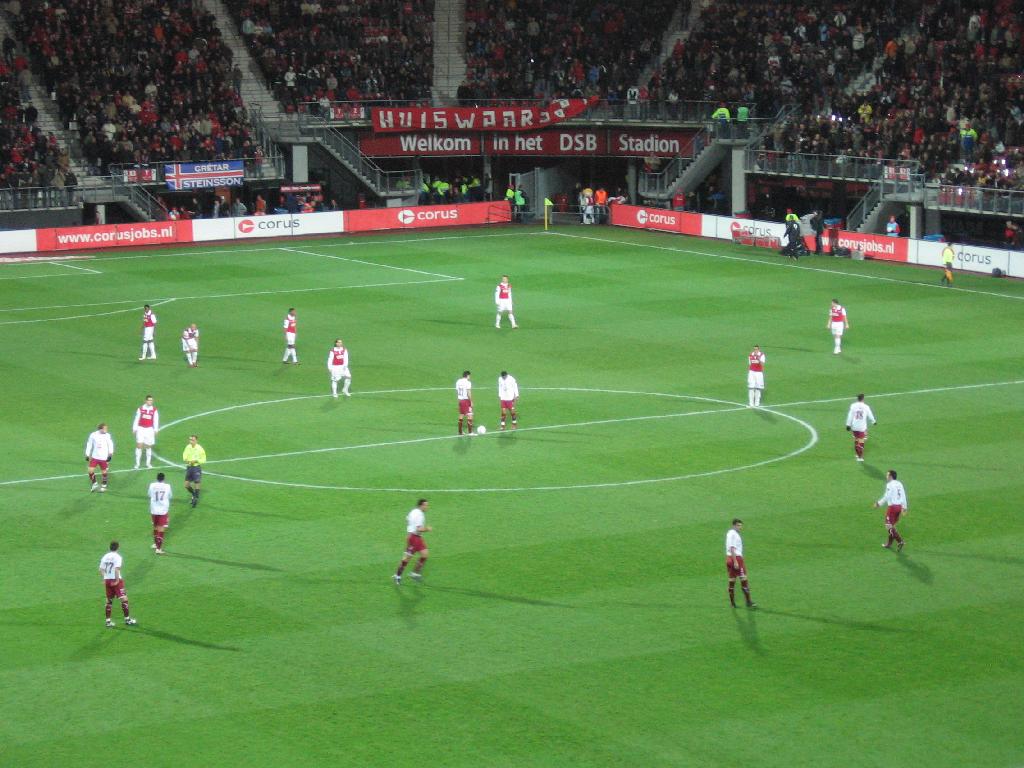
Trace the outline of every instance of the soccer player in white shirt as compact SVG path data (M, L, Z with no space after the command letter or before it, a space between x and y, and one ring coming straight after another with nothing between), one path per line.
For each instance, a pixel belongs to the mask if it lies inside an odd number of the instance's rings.
M500 430L506 430L506 415L510 416L512 429L517 429L517 416L516 407L519 396L519 389L516 379L506 371L502 371L498 380L498 393L500 405Z
M297 321L295 313L295 308L290 308L283 322L283 329L285 337L286 347L282 362L287 364L290 356L294 364L298 365L299 363L295 346L296 339Z
M467 369L456 382L455 386L458 404L459 417L458 422L458 434L463 435L463 423L466 419L468 426L468 434L473 435L473 413L471 395L472 384L470 379L471 375Z
M142 319L142 347L139 359L141 361L145 360L149 351L149 359L156 359L155 346L155 327L157 323L157 317L147 303L144 307L144 311Z
M865 394L858 394L856 401L850 405L846 422L846 430L853 433L856 459L859 463L864 461L864 445L867 438L868 421L873 425L877 423L871 407L864 401Z
M737 578L740 580L747 607L752 609L758 607L752 600L743 557L743 546L740 534L743 527L742 519L736 518L732 522L731 528L727 531L725 544L726 562L728 577L728 592L731 605L735 608L735 582Z
M88 463L88 474L91 485L91 491L107 491L109 466L114 454L114 441L108 432L106 423L100 423L95 431L89 435L85 448L85 457ZM99 466L101 470L101 484L96 481L95 467Z
M120 600L126 625L136 625L136 620L130 616L129 604L122 576L123 559L118 550L120 544L116 541L112 541L108 552L101 559L99 566L99 571L103 579L106 597L105 612L105 626L114 628L114 623L111 617L113 600L116 596Z
M512 299L512 291L508 275L503 275L499 283L495 289L494 298L497 310L495 327L500 329L502 313L507 313L512 329L518 328L514 313Z
M150 512L152 520L154 542L152 546L156 554L163 554L164 533L168 525L169 508L172 496L171 485L165 482L165 474L161 472L157 474L156 481L149 485L148 492L150 503Z
M152 454L152 449L155 444L155 437L159 429L159 413L154 404L153 395L147 395L143 404L137 410L131 427L136 440L135 459L134 469L139 469L142 452L145 448L146 456L146 468L152 468L151 460Z
M830 329L834 339L834 354L840 354L841 350L842 337L845 330L849 328L849 324L845 308L834 298L832 301L829 313L829 319L827 327Z
M748 407L759 407L764 387L764 366L766 361L766 357L758 345L755 345L748 357L748 374L747 378L748 390Z
M901 516L907 513L908 503L905 489L902 482L898 481L896 471L890 469L886 475L887 483L882 497L874 505L875 509L886 505L886 514L885 523L888 534L887 544L882 544L883 548L890 549L894 539L897 543L897 550L901 552L905 545L905 541L897 530L896 526Z
M198 367L199 332L195 322L182 331L182 349L190 368L194 368Z
M429 554L427 546L422 536L423 533L432 531L431 527L426 524L425 513L430 503L425 499L419 499L416 507L407 514L407 539L405 552L396 572L393 576L394 583L400 586L402 579L402 573L413 556L418 554L419 558L411 574L413 579L419 581L422 577L422 571Z
M351 376L350 371L350 356L348 351L344 346L341 339L336 339L334 346L329 352L327 360L327 366L330 376L332 394L333 398L338 398L337 384L339 380L344 380L342 392L346 397L350 397Z

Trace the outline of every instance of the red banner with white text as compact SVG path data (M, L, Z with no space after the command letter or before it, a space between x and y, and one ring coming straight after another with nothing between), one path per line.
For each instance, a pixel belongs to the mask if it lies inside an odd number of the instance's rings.
M903 262L908 261L908 250L910 241L906 238L893 237L885 235L859 233L844 231L838 231L838 242L832 241L831 246L833 250L837 247L862 252L866 258Z
M672 232L689 235L700 236L702 228L702 214L618 204L610 206L611 225Z
M192 220L173 221L56 228L37 230L37 251L50 251L77 250L118 246L143 246L193 242Z
M345 213L345 232L357 232L379 230L410 229L506 223L511 221L511 210L509 204L502 202L485 202L456 205L420 206L393 208L353 210Z
M372 110L372 123L374 132L383 133L418 131L514 131L533 130L557 124L580 115L590 106L599 100L595 97L588 99L564 99L553 101L546 106L433 108L429 107L377 107Z

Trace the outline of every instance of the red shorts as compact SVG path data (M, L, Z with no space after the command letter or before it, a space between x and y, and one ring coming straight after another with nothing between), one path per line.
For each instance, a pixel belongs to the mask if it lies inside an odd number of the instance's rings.
M856 440L866 440L867 436L867 431L853 431L852 433Z
M163 527L167 526L168 522L168 514L153 514L151 515L154 528L155 527Z
M887 508L886 517L886 525L896 525L903 511L903 507L899 505L892 505Z
M406 555L412 555L427 549L426 543L421 535L417 534L409 534L407 538Z
M459 413L464 416L472 413L472 404L471 400L467 399L458 401Z
M95 468L95 467L99 466L103 472L108 472L108 461L106 460L90 459L88 466L90 470Z
M123 579L104 579L105 592L107 599L120 598L125 598L125 591Z
M500 400L501 409L506 410L513 410L515 407L515 400Z
M746 577L745 565L742 556L733 557L727 556L726 559L726 564L729 578ZM738 568L733 565L734 561L738 561Z

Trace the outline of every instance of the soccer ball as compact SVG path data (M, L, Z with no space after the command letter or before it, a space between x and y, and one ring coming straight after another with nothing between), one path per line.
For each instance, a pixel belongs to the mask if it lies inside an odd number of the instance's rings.
M486 434L486 427L482 425L481 425L476 428L476 432L478 435L482 435Z

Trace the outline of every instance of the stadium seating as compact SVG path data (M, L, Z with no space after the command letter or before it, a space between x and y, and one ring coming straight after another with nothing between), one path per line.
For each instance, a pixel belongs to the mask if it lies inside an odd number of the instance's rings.
M1008 150L1024 140L1024 86L1020 48L1024 17L1011 0L993 0L972 5L950 0L912 0L896 3L851 0L834 4L828 17L820 16L812 6L801 8L777 3L705 2L697 30L676 48L649 85L653 98L665 98L672 91L678 98L755 101L761 114L773 114L780 104L794 104L794 117L768 137L769 150L917 159L931 181L944 176L952 165L967 166L965 177L977 183L996 181L990 170L999 169L1000 185L1018 184L1019 153ZM978 138L964 142L960 132L974 129Z
M28 60L17 52L13 39L8 38L0 64L0 188L63 187L72 185L78 181L68 170L68 161L53 135L45 136L35 123L39 112L19 86L19 78L29 65ZM0 202L14 201L13 196L0 197Z
M239 24L241 33L274 93L289 111L304 109L303 104L334 101L428 100L432 78L432 0L285 0L271 3L266 0L230 0L229 6Z
M231 86L232 55L222 40L214 18L186 0L128 0L115 6L82 0L32 0L23 4L16 28L48 90L55 93L62 118L79 130L82 154L92 174L105 174L113 163L144 163L161 160L204 160L253 155L242 102Z
M460 101L600 95L614 102L626 99L626 91L637 83L642 70L660 50L666 22L680 3L674 0L649 0L643 3L625 3L600 0L566 0L557 4L540 0L519 0L500 4L484 0L468 0L466 14L467 41L466 46L467 82L460 90Z

